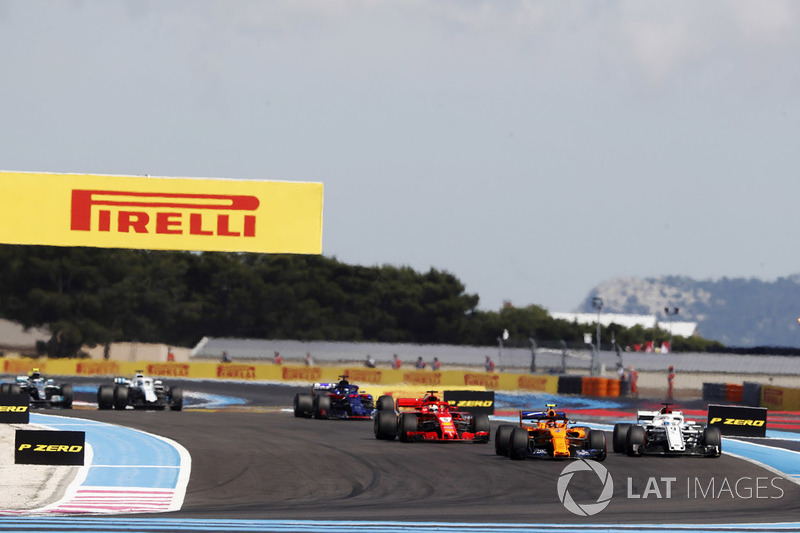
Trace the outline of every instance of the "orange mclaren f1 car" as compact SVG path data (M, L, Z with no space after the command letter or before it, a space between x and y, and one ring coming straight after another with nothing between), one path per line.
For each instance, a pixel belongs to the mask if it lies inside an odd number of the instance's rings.
M440 400L436 391L428 391L422 399L400 398L396 401L397 413L394 408L380 408L375 417L374 424L374 431L376 439L394 440L397 436L401 442L436 441L467 441L484 444L490 440L490 425L488 415L451 410L448 402Z
M515 460L521 460L527 458L582 458L603 461L607 454L606 436L604 431L591 429L584 426L573 425L564 412L555 411L555 404L548 404L546 411L519 411L519 426L505 424L498 427L495 437L495 446L497 455L505 455Z

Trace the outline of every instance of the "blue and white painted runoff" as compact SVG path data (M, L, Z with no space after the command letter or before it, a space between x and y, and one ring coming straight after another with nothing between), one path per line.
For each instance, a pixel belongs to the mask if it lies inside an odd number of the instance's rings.
M66 491L62 499L50 505L26 512L26 514L83 514L162 512L178 510L182 506L191 469L191 458L187 450L175 441L138 430L110 424L74 418L32 413L30 422L53 429L85 431L87 444L86 465L82 467Z

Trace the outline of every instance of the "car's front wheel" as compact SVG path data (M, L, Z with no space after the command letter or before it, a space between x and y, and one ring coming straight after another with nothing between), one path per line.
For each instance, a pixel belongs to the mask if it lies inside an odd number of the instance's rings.
M169 406L170 410L175 411L181 411L183 407L183 392L182 388L178 387L171 387L169 397Z
M399 418L398 427L399 440L402 442L412 442L413 438L409 434L418 430L418 419L416 414L412 413L402 413Z
M721 454L721 430L717 427L706 427L703 431L703 444L707 447L713 447L713 451L708 451L706 454L707 457L719 457Z
M600 461L606 460L607 452L607 441L605 431L601 430L589 430L588 440L590 449L596 450L595 460Z
M629 456L641 455L643 453L645 441L645 431L643 427L638 425L632 425L627 432L625 452Z

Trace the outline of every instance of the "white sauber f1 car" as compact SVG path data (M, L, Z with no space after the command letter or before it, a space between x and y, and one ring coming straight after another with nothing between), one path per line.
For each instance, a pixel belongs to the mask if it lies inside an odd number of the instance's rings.
M629 456L638 456L646 454L663 455L692 455L718 458L721 454L721 434L718 427L705 427L693 421L685 420L682 412L671 409L670 404L665 403L663 409L656 411L638 411L636 424L624 423L615 424L613 434L613 449L615 453L625 453Z

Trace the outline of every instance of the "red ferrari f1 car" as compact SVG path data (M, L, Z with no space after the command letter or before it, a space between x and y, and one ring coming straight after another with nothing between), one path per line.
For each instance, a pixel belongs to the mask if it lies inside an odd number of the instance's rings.
M374 422L374 431L376 439L394 440L397 436L401 442L438 441L466 441L485 444L490 438L490 423L487 415L451 410L449 404L436 396L436 391L428 391L422 399L400 398L396 400L397 412L393 409L381 409L377 412Z

